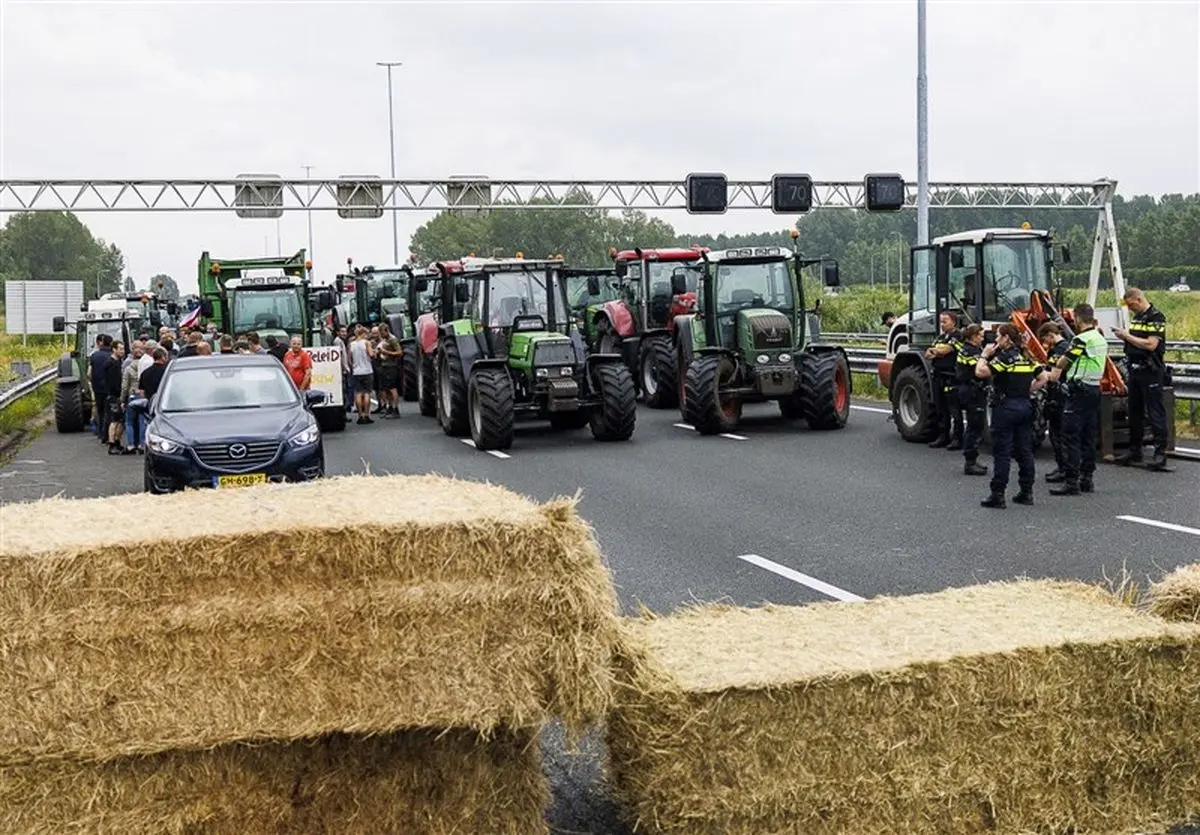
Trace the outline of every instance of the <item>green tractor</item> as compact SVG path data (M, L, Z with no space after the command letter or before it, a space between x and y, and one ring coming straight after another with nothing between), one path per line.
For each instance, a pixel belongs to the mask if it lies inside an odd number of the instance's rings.
M801 273L806 266L821 265L824 286L835 287L839 285L838 264L831 259L807 259L780 246L728 249L703 254L703 273L698 292L698 313L677 316L680 405L683 420L704 436L733 432L741 420L743 404L775 400L786 419L804 418L811 429L841 429L848 421L852 383L848 359L842 347L814 342L819 332L819 298L813 310L805 310ZM672 276L672 293L679 295L687 290L688 276L681 270Z
M69 325L75 327L74 347L60 357L55 391L54 408L56 430L60 433L81 432L93 417L94 399L88 375L88 359L100 334L107 334L114 340L129 346L136 337L140 319L139 311L123 307L115 310L100 310L81 312L76 322L67 322L63 316L55 316L51 324L55 333L64 333Z
M491 259L463 258L462 282L443 282L443 292L466 304L463 318L441 323L437 359L437 414L446 435L470 436L476 448L487 451L511 447L516 419L548 420L554 429L575 430L588 426L597 441L625 441L632 437L636 421L636 385L619 354L588 353L581 336L571 326L560 260Z

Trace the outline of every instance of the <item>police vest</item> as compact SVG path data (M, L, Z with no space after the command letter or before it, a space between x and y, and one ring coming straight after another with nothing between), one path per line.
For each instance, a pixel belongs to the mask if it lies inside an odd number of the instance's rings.
M1095 328L1091 328L1075 336L1070 354L1074 356L1081 347L1082 351L1075 358L1067 372L1067 381L1098 386L1103 375L1108 351L1107 341Z

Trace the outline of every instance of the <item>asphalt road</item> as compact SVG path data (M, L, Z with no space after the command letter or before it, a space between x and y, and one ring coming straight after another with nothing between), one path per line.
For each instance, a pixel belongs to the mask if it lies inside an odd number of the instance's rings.
M1171 474L1100 465L1094 495L1051 497L1041 476L1053 468L1046 449L1039 455L1034 507L980 508L989 478L963 476L961 454L903 442L880 404L857 403L845 430L817 433L781 420L773 404L751 407L735 436L704 438L680 424L678 411L640 410L634 439L617 445L594 442L588 431L554 433L535 423L521 429L507 454L485 453L443 434L433 419L418 417L412 404L404 403L404 417L325 436L328 473L438 473L497 483L541 500L582 490L581 513L595 528L627 613L641 604L661 613L693 601L796 604L829 599L917 593L1022 576L1102 581L1128 572L1142 584L1183 563L1200 560L1200 464L1180 460ZM107 456L98 442L84 435L60 436L50 430L25 449L0 473L0 502L24 501L47 495L94 496L141 490L141 457ZM554 732L547 734L547 768L556 786L552 820L557 832L624 833L598 781L603 748L593 738L580 756L567 755ZM980 463L993 464L986 450ZM1014 467L1009 495L1016 490Z

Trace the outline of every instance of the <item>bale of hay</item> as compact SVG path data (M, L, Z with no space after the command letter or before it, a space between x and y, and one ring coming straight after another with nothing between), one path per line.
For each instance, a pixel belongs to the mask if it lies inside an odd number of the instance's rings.
M621 655L616 707L609 719L610 770L614 788L641 832L776 833L920 832L925 833L1111 831L1200 813L1200 627L1169 623L1127 607L1095 587L1046 581L995 584L910 597L799 607L739 608L707 605L675 616L630 622Z
M548 831L543 816L550 795L539 762L535 731L501 732L486 740L461 729L440 734L432 731L407 731L370 737L337 734L314 740L252 744L234 743L203 751L176 751L89 764L66 760L0 768L0 830L7 835L57 835L64 832L113 833L132 835L245 835L249 833L369 835L444 835L487 832L526 835Z
M618 629L616 596L591 531L568 498L540 505L499 487L435 477L347 477L300 485L83 500L52 499L0 509L0 763L55 756L103 758L253 739L298 740L336 731L369 733L419 727L491 728L538 726L554 716L578 730L605 715L611 698L612 652Z
M1150 587L1148 594L1151 612L1167 620L1200 623L1200 564L1193 564L1178 568Z

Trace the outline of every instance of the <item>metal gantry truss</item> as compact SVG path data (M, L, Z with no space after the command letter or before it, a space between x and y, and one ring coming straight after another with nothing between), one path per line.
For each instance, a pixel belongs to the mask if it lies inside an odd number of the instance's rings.
M413 180L350 176L337 179L268 179L245 176L237 179L0 180L0 212L47 211L95 212L234 211L243 217L278 217L283 211L337 211L342 217L376 218L386 211L499 210L528 207L531 202L546 209L687 210L687 198L684 180L500 180L464 178ZM930 207L939 208L1101 209L1114 195L1116 182L1107 179L1084 183L930 183ZM812 208L866 208L863 182L812 182ZM772 186L769 180L728 181L728 209L772 210ZM917 189L915 184L906 184L906 208L916 208Z

